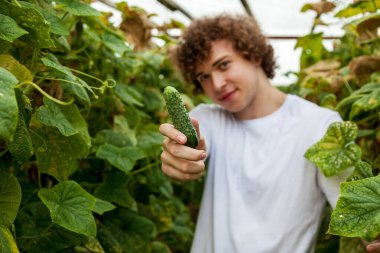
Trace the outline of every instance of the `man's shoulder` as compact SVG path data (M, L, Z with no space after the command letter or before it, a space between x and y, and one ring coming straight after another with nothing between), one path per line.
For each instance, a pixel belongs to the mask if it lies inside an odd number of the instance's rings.
M298 96L294 95L290 95L291 97L293 106L292 107L295 113L296 113L301 116L308 117L327 117L338 116L338 112L328 108L322 107L316 104Z

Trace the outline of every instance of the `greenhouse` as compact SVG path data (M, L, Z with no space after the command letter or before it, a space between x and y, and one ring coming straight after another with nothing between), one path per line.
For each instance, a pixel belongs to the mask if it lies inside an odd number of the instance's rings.
M380 253L380 101L380 0L323 0L319 1L281 0L188 0L97 0L0 0L0 253L256 253L269 252L292 253Z

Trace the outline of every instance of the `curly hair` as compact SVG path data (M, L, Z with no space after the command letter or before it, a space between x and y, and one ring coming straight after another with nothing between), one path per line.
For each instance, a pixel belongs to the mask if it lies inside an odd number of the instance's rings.
M194 83L198 91L202 89L195 77L196 65L200 64L210 56L212 43L219 40L225 40L230 41L237 52L241 53L244 58L250 61L255 60L260 60L262 68L268 78L273 78L275 65L274 54L272 46L268 44L267 39L263 34L258 24L254 18L250 16L237 15L235 16L225 14L214 17L207 17L193 21L186 31L182 34L182 40L177 47L176 54L176 61L186 81Z

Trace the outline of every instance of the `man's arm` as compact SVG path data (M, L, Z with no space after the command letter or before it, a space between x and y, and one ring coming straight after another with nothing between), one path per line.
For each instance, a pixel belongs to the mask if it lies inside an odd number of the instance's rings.
M199 145L195 149L183 145L187 142L186 136L176 129L175 129L173 125L165 123L160 126L160 133L165 137L163 143L163 151L161 155L162 167L162 172L174 180L187 181L197 179L203 175L205 169L205 165L204 161L206 157L206 146L204 138L200 134L198 121L192 118L192 122L196 129L199 139Z

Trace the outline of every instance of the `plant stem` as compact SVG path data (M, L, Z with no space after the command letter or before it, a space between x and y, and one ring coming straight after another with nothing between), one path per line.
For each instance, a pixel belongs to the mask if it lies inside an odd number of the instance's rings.
M42 94L49 99L57 103L57 104L64 105L69 105L73 103L74 101L74 99L72 99L66 102L59 100L53 97L47 93L36 84L30 81L24 81L14 87L17 88L18 88L24 85L28 85L27 84L31 85L35 88Z
M151 168L152 167L153 167L159 164L160 162L161 161L157 161L153 163L145 166L141 168L130 173L128 174L131 175L132 175L140 173Z

